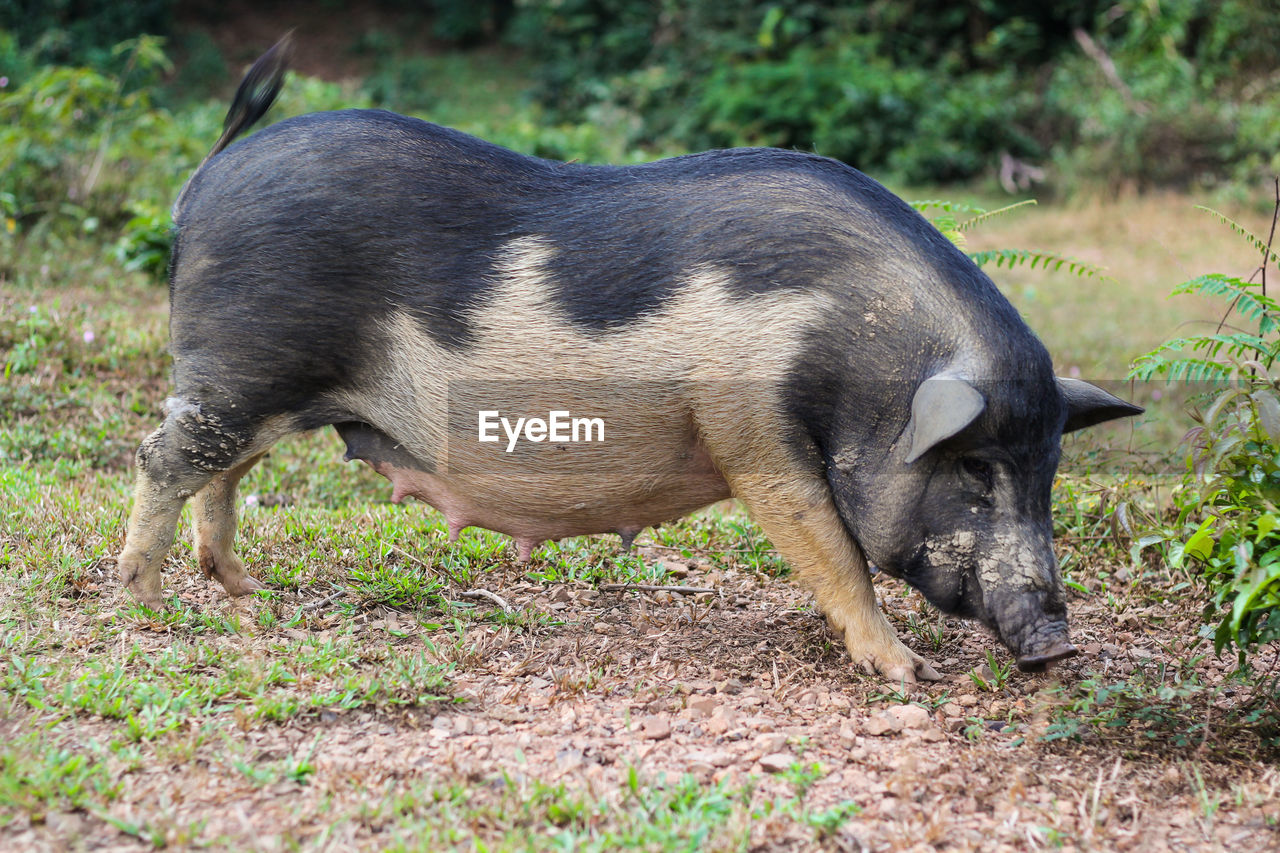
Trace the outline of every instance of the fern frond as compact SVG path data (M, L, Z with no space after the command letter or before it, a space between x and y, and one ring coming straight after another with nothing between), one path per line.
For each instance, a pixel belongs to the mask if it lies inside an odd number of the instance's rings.
M1264 333L1276 329L1276 321L1271 315L1280 312L1280 303L1268 296L1262 294L1260 284L1247 282L1235 277L1216 273L1199 276L1177 285L1171 293L1178 295L1192 293L1220 298L1234 302L1234 310L1243 317L1260 323L1260 331Z
M1215 209L1201 205L1194 205L1194 207L1213 216L1251 243L1258 251L1266 256L1268 262L1273 261L1280 263L1280 255L1268 248L1267 244L1251 231Z
M1154 350L1135 359L1129 373L1129 378L1147 380L1160 373L1171 379L1179 378L1170 373L1177 364L1196 365L1199 373L1212 374L1214 379L1220 374L1237 374L1243 361L1256 361L1265 371L1276 360L1275 343L1248 332L1226 333L1219 333L1174 339L1164 343ZM1193 352L1201 355L1192 357Z
M1251 358L1256 354L1265 365L1269 365L1274 359L1275 355L1272 349L1274 344L1254 334L1241 332L1233 334L1218 334L1202 336L1191 340L1190 345L1191 350L1202 352L1209 358L1217 359L1224 355L1236 359Z
M1151 380L1159 376L1169 381L1203 382L1208 381L1224 383L1230 382L1237 377L1236 369L1233 365L1207 359L1183 357L1168 359L1160 357L1158 350L1139 357L1133 362L1127 378L1143 381Z
M1006 214L1012 211L1025 206L1038 204L1035 199L1027 199L990 211L981 211L971 218L959 224L958 230L965 231L975 227L985 221L1000 215Z
M936 199L934 200L926 200L908 201L909 205L918 212L923 213L929 210L940 210L946 213L969 215L981 215L988 212L983 208L964 203Z
M1024 264L1034 269L1038 266L1056 271L1065 266L1074 275L1081 277L1089 277L1106 278L1101 267L1053 253L1014 249L980 251L970 254L970 258L981 268L993 260L998 267L1006 266L1010 268Z

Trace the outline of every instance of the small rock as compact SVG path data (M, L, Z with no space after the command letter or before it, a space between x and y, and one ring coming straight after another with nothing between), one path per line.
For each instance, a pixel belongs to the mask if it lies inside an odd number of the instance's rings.
M903 728L901 722L886 712L881 712L869 718L863 726L866 733L873 736L880 736L897 733Z
M988 664L984 663L972 671L973 675L989 684L996 678L994 673Z
M775 753L779 752L786 746L787 740L787 736L782 733L770 733L758 735L753 742L754 746L764 754Z
M525 720L526 714L516 708L509 705L496 705L488 710L488 715L492 718L501 722L519 722Z
M718 685L718 692L730 695L735 695L742 692L744 686L742 681L736 678L731 678Z
M762 770L767 773L774 774L782 772L790 768L796 759L791 753L783 752L764 755L759 761Z
M901 728L907 730L921 730L932 725L932 717L926 709L918 705L912 704L894 706L888 709L887 713L901 724Z
M583 764L583 755L581 751L570 748L560 749L556 754L556 764L565 769L573 769L579 767Z
M708 753L707 759L715 768L722 768L730 766L736 763L736 758L733 753L726 750L716 750Z
M669 719L664 716L655 716L646 719L642 724L641 729L641 733L644 738L654 740L659 740L667 738L671 735L671 724Z
M572 597L568 588L564 586L559 586L551 593L550 600L553 602L566 603L570 601Z
M718 716L713 716L702 724L703 729L710 734L715 735L723 735L727 732L731 725L730 721L724 717Z
M687 564L679 563L668 562L661 564L665 569L666 573L676 578L684 578L688 576L689 572L689 568Z
M690 767L701 765L711 770L718 769L730 766L737 762L737 757L733 754L726 750L715 750L695 749L688 753L685 760Z
M800 708L811 708L817 705L818 701L818 695L816 690L808 690L803 693L793 701L793 706Z

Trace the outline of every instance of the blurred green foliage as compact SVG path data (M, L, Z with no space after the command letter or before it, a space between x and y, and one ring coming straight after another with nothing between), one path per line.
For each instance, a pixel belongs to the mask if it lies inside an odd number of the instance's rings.
M889 2L885 0L470 0L376 0L382 10L404 15L405 31L352 32L349 52L371 66L359 88L297 77L285 90L274 116L343 107L382 106L439 120L524 151L551 158L630 162L685 150L740 145L767 145L817 150L891 181L922 184L992 176L1002 162L1044 167L1051 182L1039 195L1084 184L1144 187L1250 181L1280 168L1280 89L1274 44L1280 40L1280 0L1090 0L1075 4L1036 4L1015 0ZM6 241L43 221L137 235L120 256L140 268L160 269L156 238L170 199L206 151L227 106L215 97L235 76L210 36L188 27L167 48L160 35L174 30L174 0L117 3L104 0L0 0L0 197ZM457 52L417 52L406 33L417 28L463 46L505 39L525 56L516 72ZM532 98L522 97L511 80L536 79ZM185 60L175 74L165 49L177 50ZM183 9L212 16L210 3Z
M101 222L112 223L125 215L129 196L165 191L174 184L175 153L190 153L190 146L205 144L202 137L192 141L181 136L188 128L175 128L170 115L153 103L154 82L170 66L157 37L143 36L117 44L107 53L122 70L116 75L84 66L40 65L21 83L0 88L0 158L7 166L0 174L0 193L9 199L15 228L42 219L68 217L90 230Z
M688 2L625 0L560 0L523 3L510 28L510 37L540 59L540 100L562 119L581 117L592 104L611 103L640 116L637 142L674 138L687 148L755 144L812 149L878 174L910 182L962 180L994 171L1003 154L1025 161L1057 164L1059 176L1140 187L1210 183L1280 168L1274 142L1280 129L1280 97L1273 83L1278 68L1273 46L1280 37L1280 5L1273 0L1127 0L1054 5L997 0L957 4L936 0L842 2L814 0Z
M175 0L33 0L0 0L0 31L8 33L15 43L30 51L30 59L37 65L49 64L87 66L108 70L118 67L119 55L115 50L116 44L141 35L166 35L171 27ZM4 49L0 47L0 57L6 56Z

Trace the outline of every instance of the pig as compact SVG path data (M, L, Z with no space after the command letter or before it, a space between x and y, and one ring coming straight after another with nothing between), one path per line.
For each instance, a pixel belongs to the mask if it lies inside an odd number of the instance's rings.
M170 292L173 387L162 424L138 447L133 507L118 568L123 583L146 607L161 608L161 568L185 501L192 500L197 563L233 597L262 589L234 552L237 482L281 437L332 425L347 444L346 459L363 461L391 481L394 501L414 496L443 512L452 539L470 525L510 534L523 562L543 540L616 531L627 546L641 529L731 497L740 501L794 570L860 669L896 681L939 678L933 667L900 640L877 605L869 563L915 587L939 609L985 623L1029 672L1071 655L1063 584L1053 550L1050 494L1063 433L1143 411L1087 382L1055 378L1047 350L985 274L934 227L881 185L846 164L808 153L773 149L717 150L627 167L569 164L525 156L448 128L376 109L323 112L287 119L231 144L266 112L281 88L289 47L286 39L251 67L229 110L223 134L177 197ZM570 442L545 420L549 411L600 421L599 440ZM482 429L511 414L513 441L481 441Z

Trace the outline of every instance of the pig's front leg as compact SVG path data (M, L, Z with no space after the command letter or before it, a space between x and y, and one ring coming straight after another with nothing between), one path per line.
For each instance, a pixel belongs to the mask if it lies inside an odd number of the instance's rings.
M793 566L801 583L813 592L818 605L834 631L842 637L854 663L869 674L877 674L893 682L914 682L918 680L939 680L940 674L926 661L903 644L878 607L867 561L841 520L824 479L798 474L790 477L772 477L748 474L729 480L734 493L743 502L779 552Z

